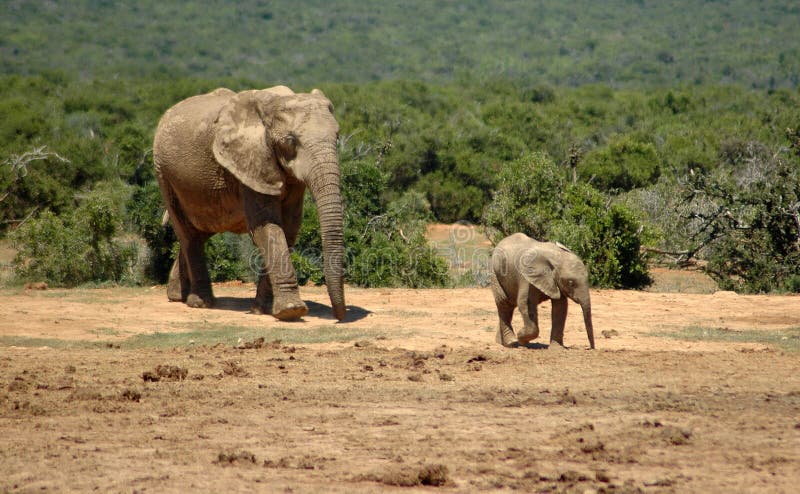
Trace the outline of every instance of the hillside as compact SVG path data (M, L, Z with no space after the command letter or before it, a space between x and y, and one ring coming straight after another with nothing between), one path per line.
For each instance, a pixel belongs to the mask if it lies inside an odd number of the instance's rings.
M102 0L80 0L69 2L4 2L4 14L0 20L0 72L29 74L56 69L89 77L160 75L212 78L229 77L277 83L361 82L389 79L414 79L432 82L504 78L571 86L597 82L618 86L733 83L762 88L796 85L800 79L800 6L792 0L749 1L745 0L628 0L590 1L529 0L436 2L417 0L386 2L295 0L266 0L164 2L152 0L125 3Z

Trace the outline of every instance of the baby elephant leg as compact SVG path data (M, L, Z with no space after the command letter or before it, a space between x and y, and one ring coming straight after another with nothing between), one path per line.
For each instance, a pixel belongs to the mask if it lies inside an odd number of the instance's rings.
M538 300L531 300L532 293L527 290L521 290L518 300L518 305L524 324L522 329L516 333L519 343L524 345L537 338L539 334L537 304Z
M499 324L496 336L496 342L506 347L513 347L518 346L517 338L514 333L511 323L513 315L513 311L514 307L504 302L496 301L499 319Z

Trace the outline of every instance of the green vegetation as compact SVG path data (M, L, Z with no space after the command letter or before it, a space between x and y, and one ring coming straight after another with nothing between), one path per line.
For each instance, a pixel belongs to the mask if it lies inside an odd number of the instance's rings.
M597 286L639 288L649 283L646 261L640 248L644 237L641 224L627 207L619 204L605 205L606 198L589 184L568 182L561 171L549 157L543 154L534 154L509 163L501 170L498 184L493 201L488 205L484 218L486 225L496 230L495 242L517 231L527 232L534 237L559 241L570 247L586 263L592 284Z
M135 246L118 239L121 204L116 204L110 199L114 192L110 189L104 191L94 190L80 199L75 211L56 216L49 209L21 226L12 233L12 244L18 251L14 261L15 270L21 278L29 280L46 280L57 285L72 286L91 281L107 281L124 282L132 279L136 252Z
M359 0L263 0L166 2L153 0L124 3L101 0L76 0L68 2L9 2L0 21L0 73L36 74L48 70L65 70L87 78L134 77L230 77L294 85L339 82L361 83L391 79L409 79L440 83L512 79L530 83L573 87L597 82L617 87L732 84L766 89L797 85L800 80L800 8L793 0L572 0L492 0L364 2Z
M750 343L762 343L788 351L800 351L800 328L789 328L782 330L767 331L745 330L733 330L726 328L709 328L693 326L678 332L662 332L650 333L655 336L690 341L704 341Z
M800 11L792 2L614 0L609 2L526 1L434 3L409 0L390 5L341 0L335 3L269 1L215 2L213 17L204 2L169 4L147 1L128 6L97 0L63 3L12 2L0 22L0 199L0 234L12 236L19 253L16 264L17 277L67 286L88 282L163 282L175 255L174 234L161 226L163 207L152 169L151 137L162 111L183 98L224 86L236 90L285 83L300 91L320 86L334 103L341 127L340 152L346 207L347 281L363 286L444 286L480 280L480 275L451 281L445 261L437 257L424 238L424 225L431 221L480 223L502 234L518 231L565 243L588 262L596 286L641 287L648 281L646 264L655 256L679 264L699 262L724 287L744 291L800 291L800 136L800 38L796 34ZM246 238L222 234L207 245L213 279L255 279L258 256ZM323 282L316 212L309 198L294 259L301 282Z

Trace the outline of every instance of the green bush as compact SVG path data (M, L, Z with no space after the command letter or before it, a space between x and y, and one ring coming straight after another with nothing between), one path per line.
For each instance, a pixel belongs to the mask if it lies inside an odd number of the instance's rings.
M660 173L658 153L652 144L641 142L630 136L623 136L614 139L605 146L586 155L583 165L579 167L582 175L586 178L591 177L592 183L602 190L608 191L617 190L626 191L655 183Z
M145 241L149 251L149 256L143 269L146 277L158 283L166 283L177 249L177 239L170 225L162 226L162 221L164 210L162 195L156 181L151 181L140 187L135 187L126 206L128 221L132 227Z
M650 283L646 256L641 253L641 245L649 239L648 232L631 210L621 204L608 204L608 198L598 191L585 184L567 185L562 196L565 206L562 217L552 224L552 238L570 246L585 262L590 270L592 283L597 286L620 288L640 288Z
M114 199L108 191L96 190L84 197L74 212L57 216L48 210L20 226L11 236L12 244L17 251L13 264L16 276L23 281L46 281L56 286L74 286L88 282L136 282L135 267L137 251L133 243L121 241L118 237L121 229L119 201Z
M588 184L574 184L565 180L563 173L547 155L537 153L508 164L500 171L499 186L484 215L484 224L496 231L495 241L516 232L521 232L539 240L559 241L571 248L586 263L590 273L590 280L594 286L620 288L639 288L650 283L646 259L639 249L646 237L645 230L632 212L623 205L611 204L608 198Z
M493 198L484 211L483 223L497 230L504 236L517 232L523 232L535 238L546 238L550 233L550 225L560 217L563 208L561 198L566 182L562 172L553 163L550 157L543 153L533 153L505 165L499 173L498 182Z
M745 292L797 291L800 277L800 176L800 160L788 153L780 152L752 154L746 167L722 169L713 174L696 173L688 175L684 187L684 199L693 206L688 215L691 221L694 244L689 251L688 257L703 256L708 262L706 270L722 288Z
M241 247L240 235L229 233L223 233L212 236L205 244L205 256L211 282L218 282L232 280L253 281L255 277L251 271L248 261L249 251L245 252Z

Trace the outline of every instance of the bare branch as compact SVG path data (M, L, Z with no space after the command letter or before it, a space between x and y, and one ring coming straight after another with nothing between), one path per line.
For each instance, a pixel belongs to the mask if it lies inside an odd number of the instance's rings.
M19 227L27 221L39 210L40 206L38 205L32 209L25 217L21 219L17 219L5 220L1 223L8 224L18 224L15 226Z

